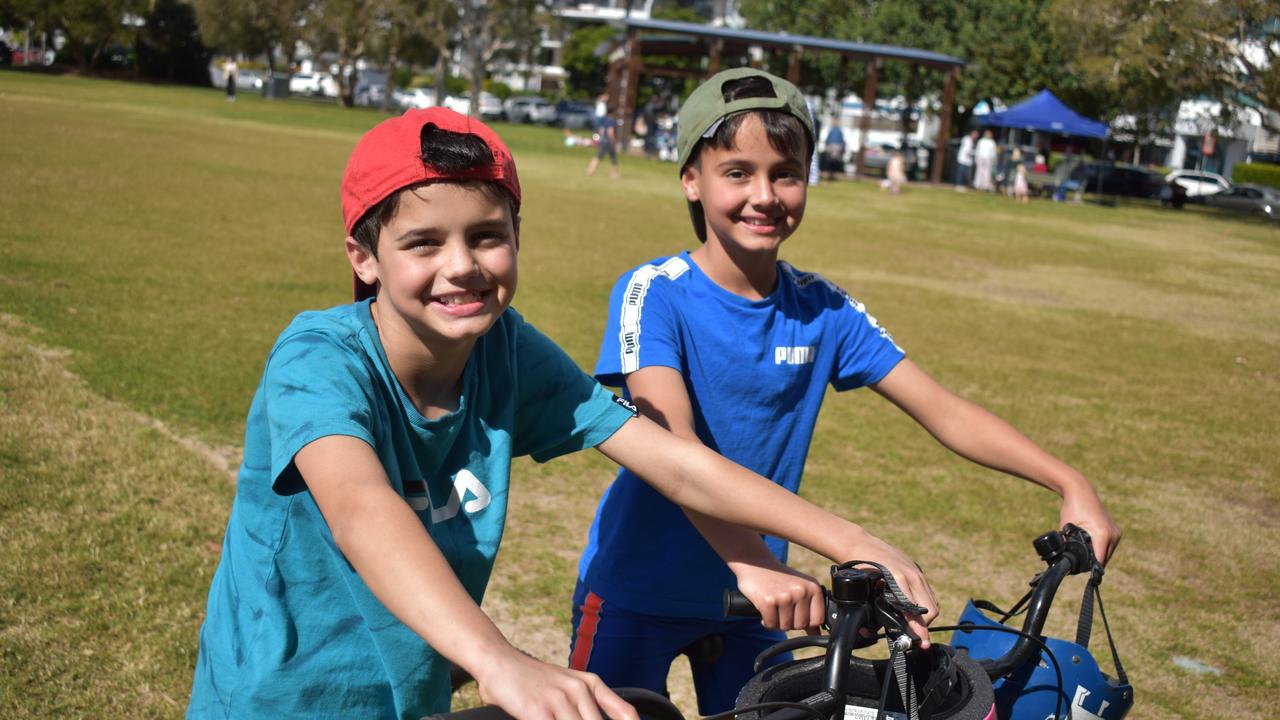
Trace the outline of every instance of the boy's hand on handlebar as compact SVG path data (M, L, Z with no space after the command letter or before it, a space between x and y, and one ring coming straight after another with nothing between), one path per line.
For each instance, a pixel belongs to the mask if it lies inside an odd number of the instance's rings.
M822 589L815 579L801 572L793 570L769 555L770 565L741 562L728 563L737 578L738 589L759 610L762 623L765 628L787 630L805 630L814 635L824 620L825 606Z
M939 604L932 588L920 567L903 552L874 536L867 534L866 538L852 554L855 558L874 561L884 566L893 576L900 588L914 604L925 607L928 611L922 616L903 612L908 627L919 639L919 647L926 650L930 645L928 626L939 615Z
M639 720L636 710L611 690L594 674L558 667L513 651L487 664L480 673L475 673L481 700L487 704L496 705L518 720L603 720L606 716L614 720Z
M1064 495L1060 513L1060 528L1069 522L1087 531L1091 539L1095 556L1099 562L1105 565L1109 560L1120 540L1122 532L1105 508L1093 488L1089 488Z

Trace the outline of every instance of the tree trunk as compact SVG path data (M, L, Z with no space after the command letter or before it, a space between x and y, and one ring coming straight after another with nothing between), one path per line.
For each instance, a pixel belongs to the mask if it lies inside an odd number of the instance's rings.
M434 72L436 100L437 105L443 106L447 91L447 85L445 76L447 65L447 57L446 59L447 48L441 48L436 60Z

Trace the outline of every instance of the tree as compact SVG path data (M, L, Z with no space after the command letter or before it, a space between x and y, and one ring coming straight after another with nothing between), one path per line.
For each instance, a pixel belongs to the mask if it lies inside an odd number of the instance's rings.
M123 36L126 17L140 15L143 7L142 0L51 0L43 6L51 29L61 30L67 37L65 49L75 61L80 71L85 72L97 67L104 51Z
M335 78L338 85L339 99L343 107L352 107L354 103L354 89L358 78L355 71L356 61L364 55L373 27L372 23L374 6L359 0L317 0L311 6L306 16L304 28L304 37L315 53L333 52L337 57L338 71Z
M1261 113L1264 125L1273 131L1280 131L1280 7L1268 0L1229 0L1215 4L1214 9L1222 14L1220 30L1208 29L1201 31L1228 61L1223 67L1220 85L1221 99L1229 105L1237 107L1256 103L1265 111Z
M250 55L265 54L270 71L275 72L275 55L277 50L282 51L287 62L291 63L308 0L192 0L202 37L207 44L229 53L242 53Z
M475 117L479 112L479 97L489 64L499 51L513 51L519 54L539 42L541 35L539 19L545 13L544 0L469 0L460 4L457 30L471 89L470 112Z
M1142 2L1135 0L1056 0L1047 15L1057 41L1067 50L1068 66L1080 82L1066 96L1081 107L1110 121L1121 116L1132 117L1135 147L1151 136L1171 132L1181 101L1205 95L1221 98L1224 74L1231 61L1225 46L1211 38L1224 25L1223 6L1215 0L1182 0L1178 2Z
M145 75L173 82L207 86L210 82L208 68L210 56L202 41L197 24L194 9L188 4L179 0L153 0L153 5L138 36L137 56L141 72Z
M375 55L387 62L388 85L383 104L383 110L390 109L398 69L401 61L424 62L433 55L437 63L437 75L443 75L443 63L457 18L456 6L449 0L382 0L375 7L375 24L379 29L374 39ZM442 102L444 77L437 77L437 100Z

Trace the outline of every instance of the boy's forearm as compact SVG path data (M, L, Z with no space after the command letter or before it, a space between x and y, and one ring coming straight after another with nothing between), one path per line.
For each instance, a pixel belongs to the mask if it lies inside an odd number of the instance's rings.
M837 562L846 560L867 535L861 527L826 512L770 481L722 457L699 443L675 437L641 416L630 421L598 448L606 455L634 472L674 503L728 523L795 542Z
M776 563L776 559L765 544L760 534L748 528L726 522L690 509L684 509L685 514L693 525L722 560L731 565L738 563L745 563L757 565L771 565Z

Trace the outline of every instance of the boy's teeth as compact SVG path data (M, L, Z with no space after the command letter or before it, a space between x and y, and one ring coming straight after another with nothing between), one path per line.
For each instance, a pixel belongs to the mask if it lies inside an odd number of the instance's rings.
M463 293L437 297L438 301L447 305L455 305L479 301L480 299L480 293L476 292L470 293Z

